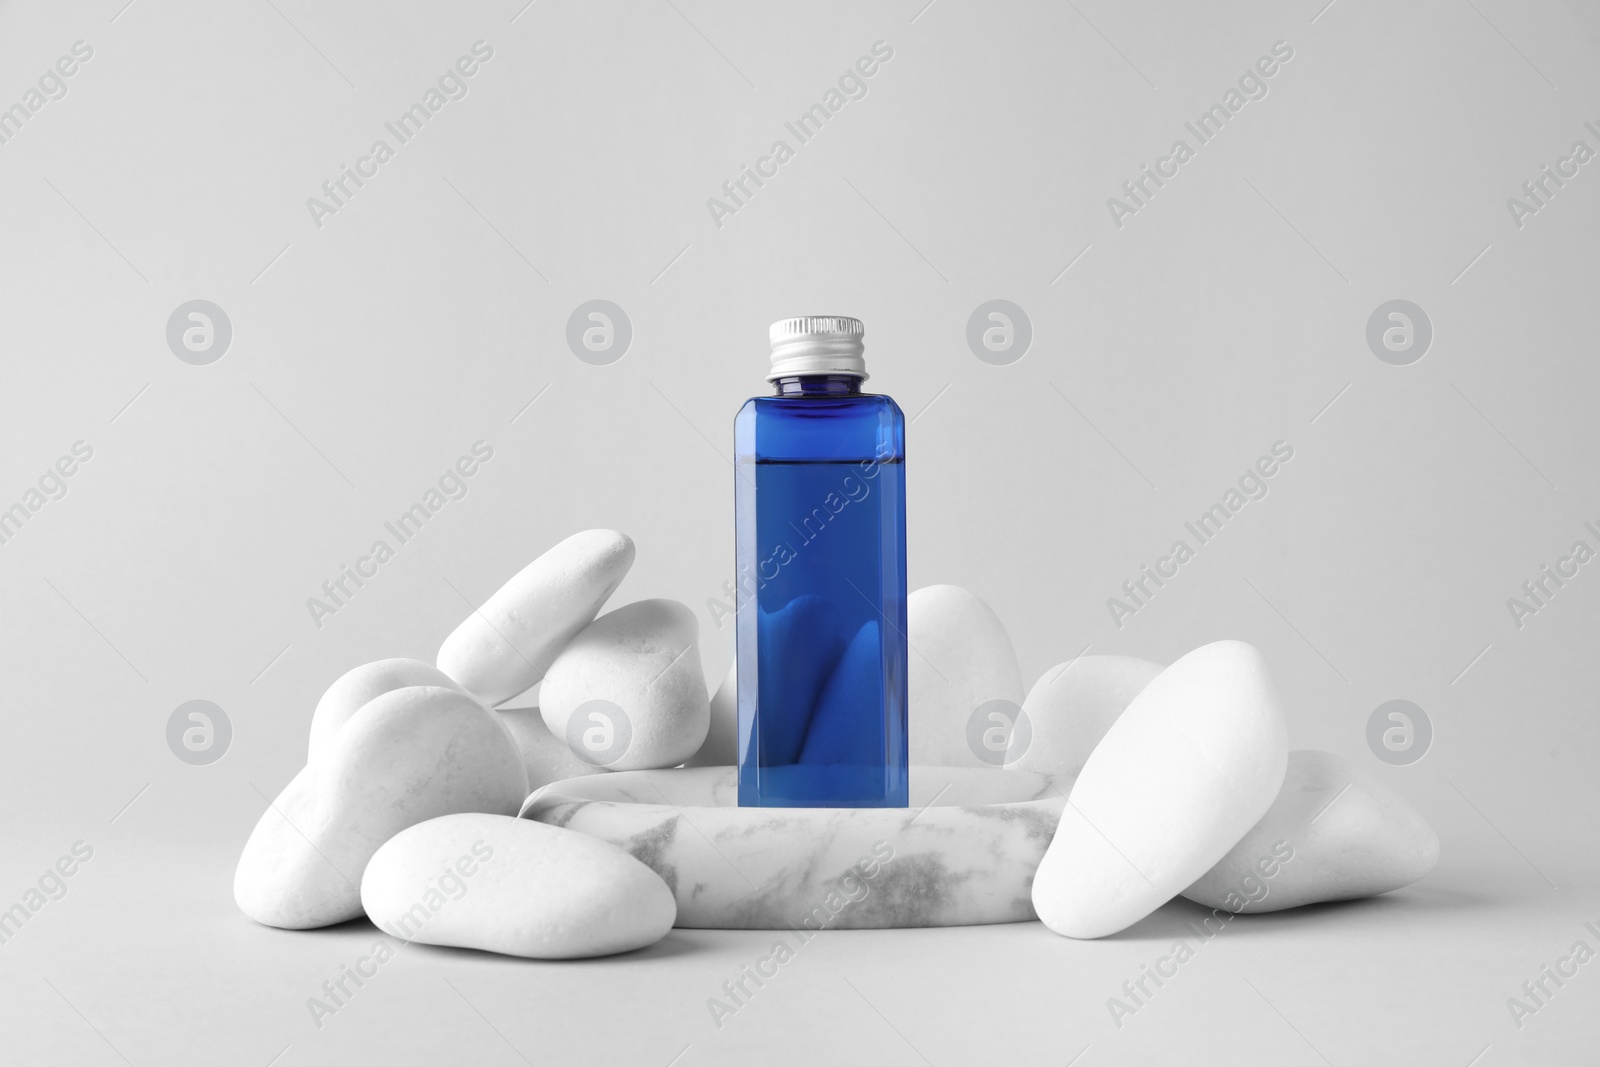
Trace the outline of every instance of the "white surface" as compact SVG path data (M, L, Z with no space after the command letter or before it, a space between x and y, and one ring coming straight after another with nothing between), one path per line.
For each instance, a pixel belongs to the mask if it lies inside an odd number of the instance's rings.
M1478 1064L1582 1064L1592 1059L1600 985L1591 963L1518 1033L1503 1002L1581 936L1596 945L1581 920L1599 921L1592 858L1574 856L1551 871L1564 890L1553 892L1471 813L1446 812L1441 867L1421 884L1377 901L1241 918L1198 952L1140 1013L1115 1028L1105 1002L1209 912L1180 901L1118 937L1087 943L1054 936L1036 922L998 927L822 933L738 1012L717 1029L705 1002L772 948L771 932L676 931L638 955L577 963L538 963L422 946L406 947L334 1017L315 1029L305 1001L382 936L365 921L319 933L278 932L249 923L228 901L229 853L201 856L185 842L151 848L152 821L179 814L168 797L146 796L73 880L69 896L48 906L3 952L4 1027L13 1063L120 1064L84 1016L135 1064L266 1064L288 1045L277 1066L362 1063L669 1063L688 1045L678 1064L865 1062L951 1066L979 1063L1062 1065L1089 1044L1077 1066L1182 1062L1300 1065L1333 1065L1465 1063L1491 1045ZM84 1017L65 1004L44 980L54 983Z

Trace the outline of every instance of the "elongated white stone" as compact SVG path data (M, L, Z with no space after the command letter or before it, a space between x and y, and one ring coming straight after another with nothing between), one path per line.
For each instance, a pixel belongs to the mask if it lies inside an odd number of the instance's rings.
M1073 789L1054 838L1035 876L1031 897L1043 923L1058 934L1093 939L1123 930L1178 894L1221 859L1267 811L1283 782L1287 757L1286 729L1266 666L1256 648L1235 640L1202 646L1168 667L1133 700L1090 755Z
M522 693L538 682L571 639L591 622L629 570L635 554L633 542L621 532L600 529L584 531L563 540L522 569L447 636L438 653L437 666L467 690L492 707Z

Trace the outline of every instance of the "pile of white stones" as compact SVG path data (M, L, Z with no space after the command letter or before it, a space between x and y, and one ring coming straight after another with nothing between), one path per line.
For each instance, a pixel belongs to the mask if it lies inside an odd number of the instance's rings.
M434 664L391 658L355 668L331 684L314 711L306 765L262 815L236 868L234 898L247 916L268 926L306 930L366 916L399 939L549 959L603 955L645 946L665 935L677 917L672 891L654 871L617 846L580 833L515 817L530 791L580 774L736 763L737 721L732 667L713 698L700 669L697 620L687 606L668 600L639 601L599 614L633 563L634 543L616 531L590 530L563 540L516 575L446 638ZM1001 701L1020 706L1030 728L1002 764L1076 782L1031 889L1035 910L1048 928L1071 937L1098 937L1126 928L1177 895L1234 914L1384 893L1421 878L1438 858L1438 837L1405 802L1331 753L1288 751L1285 720L1259 652L1233 640L1204 646L1168 667L1122 656L1080 656L1045 673L1026 696L1010 639L990 608L964 588L938 585L915 591L908 600L910 732L913 765L985 766L968 741L974 710ZM603 764L583 742L591 719L627 736ZM518 699L538 684L539 706Z
M367 915L383 930L403 939L549 959L601 955L640 947L663 937L676 919L675 899L659 876L621 849L583 834L515 818L531 787L603 768L580 760L563 740L567 718L580 703L603 699L628 710L632 734L621 767L671 767L694 754L707 734L709 703L698 655L697 621L685 606L668 601L641 601L597 617L635 558L632 540L616 531L590 530L571 536L523 569L451 633L439 650L436 666L412 659L387 659L355 668L330 685L313 712L307 764L263 814L245 847L233 880L235 900L248 917L288 930L320 927ZM541 682L542 708L492 710Z
M1014 728L1004 767L1075 778L1054 837L1035 875L1031 895L1036 913L1048 928L1067 937L1096 938L1123 930L1177 896L1235 915L1376 895L1409 885L1431 871L1438 858L1439 839L1427 822L1394 792L1333 753L1289 749L1282 705L1258 650L1240 641L1221 641L1201 647L1168 666L1116 655L1083 655L1046 671L1024 698L1015 653L999 619L978 597L956 586L932 586L912 592L908 604L911 763L978 766L967 728L974 711L1001 701L1019 705L1028 729Z

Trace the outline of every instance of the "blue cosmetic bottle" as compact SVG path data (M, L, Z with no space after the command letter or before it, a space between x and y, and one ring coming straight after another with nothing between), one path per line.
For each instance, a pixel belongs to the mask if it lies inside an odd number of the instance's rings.
M904 414L891 398L864 394L863 326L852 317L816 316L781 320L770 327L772 396L749 399L735 419L739 796L740 806L811 807L905 807L908 803L907 681Z

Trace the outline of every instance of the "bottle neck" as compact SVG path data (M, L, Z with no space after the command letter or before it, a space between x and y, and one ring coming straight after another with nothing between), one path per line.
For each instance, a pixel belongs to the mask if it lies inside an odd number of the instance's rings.
M860 389L861 379L855 375L832 374L808 375L777 378L774 383L775 396L788 398L811 397L844 397L861 395Z

